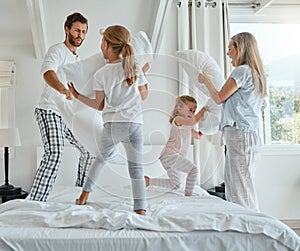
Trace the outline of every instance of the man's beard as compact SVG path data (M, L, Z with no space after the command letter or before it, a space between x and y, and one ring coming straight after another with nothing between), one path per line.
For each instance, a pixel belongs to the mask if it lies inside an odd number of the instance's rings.
M81 44L76 43L75 39L78 39L76 38L71 34L69 34L69 43L74 46L77 47L81 46L81 45L84 40L83 38L80 43Z

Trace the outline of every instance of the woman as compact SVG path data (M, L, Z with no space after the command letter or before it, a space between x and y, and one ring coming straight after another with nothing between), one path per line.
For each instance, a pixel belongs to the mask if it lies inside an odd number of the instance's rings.
M258 211L258 206L256 193L253 180L254 170L258 147L261 145L258 133L259 123L259 116L263 103L263 99L266 95L266 80L262 62L255 37L251 34L247 32L242 32L232 37L229 43L227 55L232 59L231 63L235 68L220 91L215 88L210 78L204 73L200 73L198 77L199 82L204 83L208 89L213 100L219 104L223 103L223 111L220 128L223 132L223 137L226 147L225 173L224 174L226 189L225 193L227 200L241 205L247 208Z

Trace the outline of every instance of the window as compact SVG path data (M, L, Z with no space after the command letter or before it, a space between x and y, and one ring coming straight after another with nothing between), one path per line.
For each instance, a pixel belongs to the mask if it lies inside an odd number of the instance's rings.
M10 127L14 127L15 119L15 107L14 78L14 64L16 64L12 61L0 61L0 127L3 128Z
M300 48L299 44L300 36L300 24L285 24L263 23L231 23L231 35L244 31L248 31L256 37L261 55L266 69L268 89L269 94L262 112L263 128L263 137L265 144L300 144Z

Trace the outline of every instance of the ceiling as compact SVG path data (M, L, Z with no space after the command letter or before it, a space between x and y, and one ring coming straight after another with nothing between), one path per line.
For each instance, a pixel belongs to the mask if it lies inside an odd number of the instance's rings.
M0 0L0 23L2 24L0 30L1 36L0 43L0 47L11 46L32 45L36 50L37 46L36 44L40 37L33 37L32 34L36 34L36 22L43 21L44 16L41 14L36 6L42 6L41 0ZM290 6L296 5L300 6L300 0L262 0L258 1L244 0L228 0L229 6L236 9L243 7L244 8L250 8L255 9L254 12L262 11L273 6L292 5ZM248 4L252 4L255 3L256 8L246 7ZM32 18L32 13L38 17L39 18ZM40 3L38 5L35 3Z

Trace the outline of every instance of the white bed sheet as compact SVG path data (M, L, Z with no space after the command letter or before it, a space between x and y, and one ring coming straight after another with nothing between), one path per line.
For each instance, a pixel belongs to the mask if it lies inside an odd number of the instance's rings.
M74 205L74 201L82 189L58 186L52 192L47 203L36 202L27 200L15 200L4 203L0 207L0 250L112 250L202 250L257 250L300 250L300 238L288 227L273 217L245 209L239 206L209 195L198 187L197 192L198 196L184 197L182 191L171 192L155 187L147 188L148 204L147 216L141 216L132 212L131 188L127 185L121 190L110 187L103 187L92 193L88 204L84 206Z

